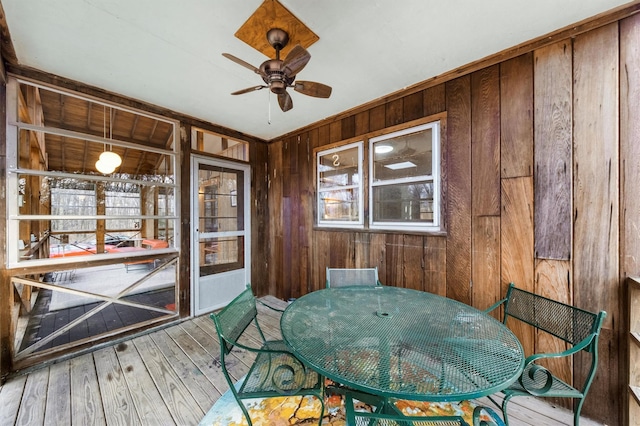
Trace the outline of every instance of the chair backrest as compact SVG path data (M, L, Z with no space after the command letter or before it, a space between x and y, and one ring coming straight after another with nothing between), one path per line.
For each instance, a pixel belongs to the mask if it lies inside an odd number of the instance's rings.
M407 416L401 413L393 402L384 400L365 394L346 392L345 396L346 426L470 426L461 416ZM356 411L356 405L353 401L357 399L369 405L377 407L374 412L368 412ZM481 407L476 407L473 416L474 426L476 424L480 426L489 425L505 426L499 423L488 422L481 423L481 413L477 410ZM486 413L496 417L489 408L488 412L484 412L482 417L487 418Z
M347 425L352 426L369 426L373 425L378 426L470 426L461 416L442 417L430 416L407 416L388 414L359 412L354 410L348 410L347 417Z
M247 288L228 304L225 308L218 312L210 315L215 324L218 335L225 354L228 354L232 349L235 343L250 324L256 319L257 311L255 298L249 285Z
M602 311L597 314L566 304L517 288L512 282L507 292L504 316L505 323L508 316L513 317L555 336L575 346L580 344L585 345L583 349L590 352L594 350L606 312Z
M369 286L381 285L378 278L378 271L377 267L373 268L348 269L346 268L332 268L326 267L326 288L333 287L356 286L360 285Z
M347 426L470 426L462 416L412 415L408 416L403 414L397 406L391 401L354 391L346 391L344 395ZM505 426L504 422L491 408L481 405L473 405L474 409L471 416L473 426ZM355 399L376 408L374 412L368 412L356 411Z
M378 426L469 426L469 423L465 422L462 417L440 418L417 417L413 419L409 417L392 416L384 414L364 413L356 412L356 413L352 421L346 423L350 426L369 426L373 425Z

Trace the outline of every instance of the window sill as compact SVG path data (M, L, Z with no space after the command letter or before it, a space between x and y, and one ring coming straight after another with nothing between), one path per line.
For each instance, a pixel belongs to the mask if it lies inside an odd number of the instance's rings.
M410 230L373 228L342 227L332 226L333 227L313 225L313 231L343 232L367 233L372 234L389 234L412 235L418 235L442 237L448 236L446 230Z

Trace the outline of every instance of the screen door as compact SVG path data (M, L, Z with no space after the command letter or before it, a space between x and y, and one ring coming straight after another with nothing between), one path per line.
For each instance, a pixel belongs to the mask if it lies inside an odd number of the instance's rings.
M197 316L224 306L245 288L250 278L250 259L249 166L221 160L215 160L194 156L192 170L197 171L193 176L193 187L192 212L193 245L192 250L193 270L192 289L192 314Z

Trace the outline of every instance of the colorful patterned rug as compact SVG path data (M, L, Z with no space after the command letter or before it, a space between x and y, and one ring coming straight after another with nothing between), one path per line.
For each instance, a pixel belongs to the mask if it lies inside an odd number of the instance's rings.
M248 400L243 401L247 407L254 426L285 426L293 425L306 426L317 425L321 404L315 397L299 397L283 397ZM411 416L422 416L426 415L443 416L462 416L468 423L472 425L472 415L475 405L468 401L463 401L459 403L435 403L401 400L396 402L396 407L406 415ZM201 421L199 426L247 426L247 422L232 393L228 390L214 405ZM323 424L329 426L342 426L346 424L345 418L344 401L341 395L327 393ZM372 411L373 407L360 402L356 408L359 411ZM242 379L236 385L236 389L241 385Z

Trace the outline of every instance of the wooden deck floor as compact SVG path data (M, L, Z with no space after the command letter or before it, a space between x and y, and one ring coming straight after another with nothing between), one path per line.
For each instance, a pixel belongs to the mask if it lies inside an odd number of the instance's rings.
M95 315L64 333L49 343L40 347L38 351L44 350L90 337L95 336L163 316L165 314L154 311L113 303ZM51 299L51 290L44 289L39 291L36 303L30 315L20 347L21 351L57 330L100 305L102 302L87 303L76 306L51 311L49 306ZM155 290L121 298L125 300L163 308L175 302L175 292L174 288Z
M0 425L135 425L139 424L178 425L196 425L219 397L228 389L220 368L217 337L212 321L206 315L65 360L10 378L0 389ZM554 407L532 398L515 398L510 404L510 425L556 426L572 424L572 414L566 410ZM260 318L264 331L272 338L279 338L279 318L271 310L260 308ZM236 362L233 372L237 380L247 372L250 361L246 352L235 350L233 358ZM600 425L584 418L580 423L584 426ZM266 301L273 305L285 303L267 296Z

